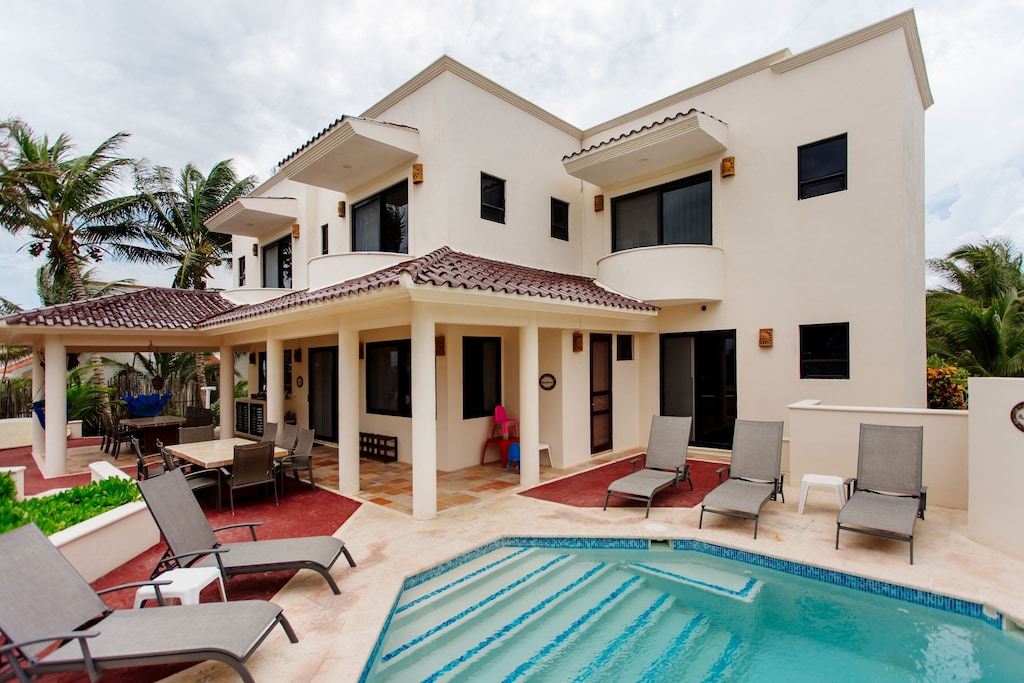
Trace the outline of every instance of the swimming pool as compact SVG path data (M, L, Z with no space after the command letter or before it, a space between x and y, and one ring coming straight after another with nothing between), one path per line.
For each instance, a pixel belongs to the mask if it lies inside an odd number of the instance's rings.
M979 604L697 541L652 542L642 539L505 538L407 579L362 676L362 681L710 681L722 679L746 681L929 681L1018 680L1024 670L1024 638L1004 625L1002 614L986 612Z

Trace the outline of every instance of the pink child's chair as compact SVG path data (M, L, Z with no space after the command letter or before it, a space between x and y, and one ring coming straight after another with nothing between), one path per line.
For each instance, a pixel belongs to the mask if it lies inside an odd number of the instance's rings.
M506 411L503 406L499 405L495 407L494 422L492 428L492 438L498 436L500 431L500 436L503 438L519 437L518 426L516 421L507 417Z

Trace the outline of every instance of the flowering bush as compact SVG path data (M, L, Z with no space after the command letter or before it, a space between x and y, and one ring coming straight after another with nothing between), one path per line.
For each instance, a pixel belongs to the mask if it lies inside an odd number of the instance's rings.
M958 409L962 410L967 408L967 371L954 366L927 369L927 385L928 407L932 409Z

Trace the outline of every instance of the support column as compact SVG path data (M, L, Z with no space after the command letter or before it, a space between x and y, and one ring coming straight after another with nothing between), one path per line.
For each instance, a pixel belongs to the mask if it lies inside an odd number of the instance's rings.
M519 328L520 382L519 430L520 436L520 483L524 486L534 486L540 483L539 444L539 421L540 417L538 388L539 366L539 350L538 327L535 314L533 314L528 325Z
M45 340L45 356L46 360L45 375L45 470L47 478L67 475L67 393L66 348L62 338L58 336L48 336Z
M219 350L220 358L219 391L219 412L220 426L219 439L228 439L234 436L235 417L234 400L234 356L233 347L228 345L222 345Z
M284 406L284 375L283 352L283 341L279 339L267 339L267 371L266 410L265 421L273 422L283 426Z
M434 338L435 327L432 314L421 304L413 304L412 314L411 357L412 441L413 519L431 519L437 515L437 492L436 375Z
M360 491L359 434L359 401L360 395L358 350L359 342L358 330L349 329L343 324L338 331L338 445L339 491L344 494L353 495Z
M31 386L31 396L35 399L44 395L44 370L41 362L44 348L37 345L33 349L33 356ZM45 462L45 431L33 414L29 413L32 417L32 427L31 431L32 437L32 452L37 462Z

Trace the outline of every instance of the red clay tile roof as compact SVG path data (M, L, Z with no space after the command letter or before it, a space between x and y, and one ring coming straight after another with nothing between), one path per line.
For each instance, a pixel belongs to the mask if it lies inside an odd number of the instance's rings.
M280 167L303 151L329 132L336 126L349 119L353 119L369 121L380 124L400 128L406 128L412 130L416 130L415 128L401 124L397 124L364 117L343 115L337 119L326 127L297 149L288 155L278 163L278 167Z
M77 302L22 312L3 318L8 325L18 325L62 327L135 328L158 329L194 329L197 323L212 316L225 312L237 306L215 291L160 288L148 288L122 294L115 294Z
M574 157L582 155L604 146L643 132L647 130L656 128L681 117L685 117L695 113L699 113L721 122L721 120L697 109L692 108L686 112L680 112L670 117L666 117L660 121L656 121L625 133L605 141L600 142L563 157L563 162Z
M198 326L205 327L242 320L306 305L320 303L399 284L399 273L407 270L417 284L490 291L571 301L580 303L642 311L658 311L658 307L611 291L599 285L591 278L531 268L456 252L446 246L420 258L409 260L367 275L321 289L296 291L261 303L239 307L205 320Z

